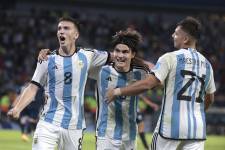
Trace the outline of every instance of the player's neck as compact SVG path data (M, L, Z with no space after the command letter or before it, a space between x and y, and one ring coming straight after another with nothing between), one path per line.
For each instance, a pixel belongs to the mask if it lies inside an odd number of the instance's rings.
M186 49L191 48L192 49L196 49L196 43L193 42L193 43L184 44L182 48Z
M63 56L69 56L73 54L75 54L73 53L77 50L76 49L75 45L71 46L64 47L64 46L59 48L59 54Z
M125 73L130 71L130 66L122 67L114 66L117 71L120 72L125 72Z

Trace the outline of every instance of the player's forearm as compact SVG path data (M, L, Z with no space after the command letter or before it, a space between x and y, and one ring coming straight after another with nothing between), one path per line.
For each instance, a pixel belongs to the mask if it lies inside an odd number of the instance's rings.
M143 93L143 92L148 90L151 89L159 84L159 82L156 78L155 76L151 75L149 75L146 79L138 81L126 87L120 89L121 91L121 95L130 96L139 95L137 94Z
M20 112L29 104L30 104L34 97L38 89L38 87L37 86L33 84L29 84L28 87L26 87L19 98L17 103L16 104L14 108L15 109L19 112Z
M207 110L214 101L214 94L206 94L205 99L205 112Z

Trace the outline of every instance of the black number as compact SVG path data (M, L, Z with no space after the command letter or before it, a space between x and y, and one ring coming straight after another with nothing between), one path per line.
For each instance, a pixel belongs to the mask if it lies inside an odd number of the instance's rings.
M67 84L71 84L72 82L72 73L70 72L65 72L64 75L64 83Z
M200 103L204 101L203 100L201 96L202 95L204 91L203 92L205 83L205 77L207 76L203 75L202 78L198 77L198 78L201 83L201 85L199 93L199 97L196 98L196 102Z
M79 141L78 150L80 150L82 149L82 143L83 137L81 138L79 138L78 143Z
M196 102L200 103L203 102L203 98L202 100L201 96L203 93L204 86L205 82L205 75L204 75L201 77L197 76L194 72L185 70L181 70L181 72L180 72L182 77L185 78L186 75L191 76L191 77L188 81L181 89L178 93L177 97L179 101L180 100L191 101L191 96L184 95L184 92L192 85L195 80L199 80L201 84L200 91L199 90L199 95L196 99Z

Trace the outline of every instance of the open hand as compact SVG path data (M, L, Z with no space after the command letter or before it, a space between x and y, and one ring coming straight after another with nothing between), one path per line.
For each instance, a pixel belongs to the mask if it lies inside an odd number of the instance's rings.
M106 93L106 99L105 100L108 104L112 102L112 100L113 102L116 96L114 90L116 89L112 88L109 88Z

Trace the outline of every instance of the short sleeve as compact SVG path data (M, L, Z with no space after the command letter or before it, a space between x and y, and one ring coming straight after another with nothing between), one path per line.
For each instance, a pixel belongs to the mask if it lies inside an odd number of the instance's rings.
M166 54L165 54L159 58L156 64L153 68L152 71L156 77L158 79L159 79L162 84L163 84L169 72L170 68L170 64L172 64L172 59L170 54L168 53Z
M89 71L88 77L92 79L97 80L98 78L99 73L102 67L103 66L98 66L100 67L91 68Z
M206 87L206 93L211 94L215 92L216 90L214 79L214 75L213 70L210 64L210 74L208 84Z
M91 65L91 67L95 67L102 66L106 64L109 58L109 53L105 51L101 51L97 50L94 49L93 51L93 55Z
M47 71L48 61L39 61L38 63L37 61L37 66L34 74L32 78L32 81L38 83L43 86L45 85L47 78Z

